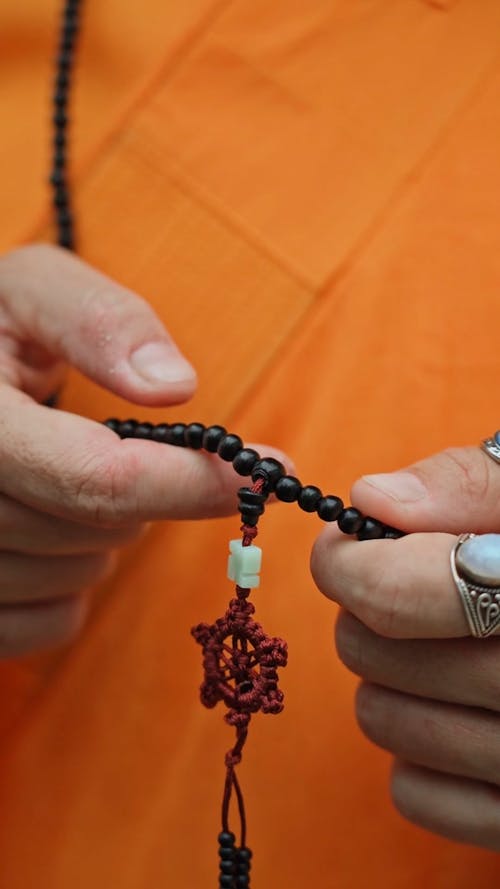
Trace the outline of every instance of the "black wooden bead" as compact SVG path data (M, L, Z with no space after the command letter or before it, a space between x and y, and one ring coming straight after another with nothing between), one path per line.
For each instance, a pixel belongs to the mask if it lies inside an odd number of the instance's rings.
M223 437L227 434L227 430L223 426L213 425L206 429L203 435L202 444L203 448L209 452L213 453L217 452L219 443Z
M169 424L164 423L154 426L151 437L153 441L161 443L170 444L170 428Z
M135 429L138 423L135 419L130 419L121 423L118 431L121 438L126 438L133 437Z
M223 889L233 889L234 885L234 879L233 875L229 874L221 874L219 877L219 886Z
M64 111L58 109L53 116L53 123L58 127L64 127L67 125L68 119Z
M121 426L121 421L115 418L110 418L105 421L104 425L110 429L114 432L118 434Z
M59 170L63 171L66 165L66 157L63 150L57 150L53 156L53 170Z
M245 861L249 862L251 859L253 854L251 849L247 847L239 847L236 851L238 861Z
M221 831L218 836L218 841L221 847L234 847L235 843L235 836L233 832L227 831Z
M248 487L241 487L238 491L238 496L241 503L250 504L264 504L267 498L265 494L253 491Z
M274 490L278 481L285 473L284 466L277 460L273 458L263 458L256 463L252 471L251 479L255 482L260 478L264 479L266 491L270 492Z
M57 407L59 400L59 392L53 392L48 398L47 397L43 403L44 406L52 408Z
M68 93L64 90L58 89L54 95L53 99L54 103L58 108L62 108L66 106L68 99Z
M151 439L153 428L153 424L146 422L138 424L134 431L134 438L143 439Z
M58 245L69 250L74 249L74 240L71 232L63 232L65 231L59 233L57 241Z
M286 475L278 479L275 488L275 494L280 501L287 502L293 502L297 500L302 488L301 482L295 477Z
M384 527L382 523L377 520L366 516L360 529L357 533L358 540L381 539L384 535Z
M248 874L239 874L236 878L235 882L235 886L239 889L247 889L250 884L250 879Z
M78 28L79 24L79 11L76 5L74 6L68 6L66 10L65 21L65 28L72 28L75 32Z
M242 448L233 459L233 467L237 473L243 476L249 476L254 468L255 464L260 458L258 452L253 449L247 448Z
M234 864L234 847L219 846L219 855L222 861L231 861L232 864Z
M72 52L74 43L74 34L70 32L67 32L65 27L59 45L60 52Z
M68 205L68 195L65 189L61 187L57 187L54 193L53 202L56 208L61 209L66 209Z
M361 513L356 509L352 507L348 507L343 509L338 519L338 526L343 533L350 534L354 534L359 531L363 523L364 519Z
M317 487L313 485L308 485L303 487L298 497L298 504L301 509L307 512L313 512L315 511L322 496L321 490Z
M254 514L241 511L241 518L242 524L247 525L251 527L256 527L259 519L259 515Z
M68 228L72 225L72 217L70 212L64 208L60 208L57 213L57 218L58 224L61 229Z
M238 873L248 873L251 867L251 863L250 859L246 859L241 857L238 853L239 849L236 852L236 867Z
M182 423L175 423L170 428L170 444L178 446L183 447L185 446L184 433L185 435L186 424Z
M405 533L397 529L388 526L384 528L383 535L382 535L384 539L398 539L404 536L406 536Z
M221 873L228 874L234 874L234 860L222 860L220 863L220 869Z
M191 448L195 449L199 449L202 447L203 437L205 430L205 426L199 423L191 423L186 427L184 436L186 445Z
M77 30L78 23L74 15L65 18L63 30L64 35L70 37L74 36Z
M245 521L249 517L258 517L263 514L265 508L263 504L258 504L240 503L238 507L239 511L241 512L242 518L245 517Z
M59 53L57 60L57 64L59 69L68 71L71 67L73 59L71 51L66 51L66 50Z
M59 169L54 169L50 177L50 182L53 186L60 187L65 186L65 180L64 173Z
M228 433L220 441L217 450L218 455L223 459L227 461L232 461L237 454L243 449L243 443L241 439L238 435Z
M67 71L58 71L55 83L56 90L65 90L69 83L69 77Z
M339 516L344 506L343 502L340 498L333 495L327 495L320 499L317 506L317 512L320 519L327 522L335 521Z

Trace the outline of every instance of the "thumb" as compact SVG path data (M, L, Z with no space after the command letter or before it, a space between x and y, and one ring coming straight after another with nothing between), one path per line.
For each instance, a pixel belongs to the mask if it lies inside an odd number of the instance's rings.
M65 250L46 245L32 245L14 251L0 258L0 305L2 332L21 343L33 343L43 347L54 357L64 359L100 385L131 401L143 404L156 405L181 402L191 397L196 385L196 376L192 367L182 355L158 317L143 299L90 267Z
M453 533L472 532L500 532L500 467L479 447L450 448L397 472L365 476L354 484L351 494L353 504L362 511L392 526L408 532L427 531L440 531Z

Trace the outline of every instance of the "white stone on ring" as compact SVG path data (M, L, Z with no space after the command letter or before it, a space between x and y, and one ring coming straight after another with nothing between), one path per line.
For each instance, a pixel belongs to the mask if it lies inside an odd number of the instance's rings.
M500 626L500 534L463 534L458 539L451 553L451 566L453 578L462 602L472 635L481 638L488 636Z

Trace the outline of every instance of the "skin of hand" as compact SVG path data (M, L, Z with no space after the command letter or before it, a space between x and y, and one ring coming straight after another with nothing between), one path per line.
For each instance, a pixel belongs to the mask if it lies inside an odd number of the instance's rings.
M463 607L450 570L450 553L460 532L500 532L500 467L479 448L449 449L397 473L367 476L354 484L351 501L359 510L412 534L397 540L356 541L342 537L336 529L327 528L316 542L312 556L312 573L321 591L342 606L336 625L336 648L343 663L362 679L356 697L356 716L361 729L370 740L394 756L390 790L397 809L411 822L453 840L500 852L500 637L471 638Z
M230 465L213 455L142 441L120 441L114 433L97 422L39 404L62 385L67 364L71 364L101 386L138 405L162 406L186 402L196 389L196 375L147 302L60 248L33 244L0 257L0 658L18 656L69 642L83 626L89 605L89 589L112 571L115 549L139 537L146 522L156 519L176 519L228 515L236 510L236 492L242 482ZM283 454L266 446L265 451L283 461Z

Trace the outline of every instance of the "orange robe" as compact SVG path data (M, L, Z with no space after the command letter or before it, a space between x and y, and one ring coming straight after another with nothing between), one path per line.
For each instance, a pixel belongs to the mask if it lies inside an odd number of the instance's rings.
M448 445L475 442L499 425L496 385L499 370L500 242L500 5L497 0L287 0L185 0L87 3L74 104L75 176L80 255L149 299L200 373L200 387L192 405L169 411L136 410L74 374L64 396L64 408L97 418L111 415L221 422L250 440L267 441L291 453L301 479L347 497L351 481L364 472L388 471ZM238 529L233 519L207 523L163 523L124 555L116 577L101 589L85 632L76 644L45 659L32 658L0 665L3 722L0 743L0 884L3 889L207 889L218 880L215 851L225 752L233 739L220 710L206 712L198 702L199 651L189 634L190 625L219 615L231 591L225 576L227 541ZM260 535L265 557L262 586L254 598L267 631L287 637L291 663L281 676L288 706L281 718L255 717L240 773L247 799L256 888L492 889L500 880L498 856L437 838L406 823L392 808L388 791L389 757L363 738L352 715L355 680L336 659L332 639L334 608L316 592L308 572L308 553L321 523L292 506L278 505L265 514ZM3 250L47 232L48 103L58 2L11 1L0 10L2 137L0 243Z

